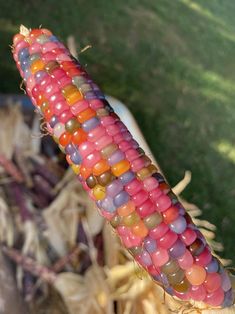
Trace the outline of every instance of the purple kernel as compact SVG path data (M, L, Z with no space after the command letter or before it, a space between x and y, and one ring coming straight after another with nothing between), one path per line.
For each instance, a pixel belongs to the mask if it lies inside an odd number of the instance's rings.
M80 155L78 151L77 150L73 152L70 156L70 158L74 164L78 165L79 163L80 165L82 160Z
M178 218L171 223L170 224L169 226L172 231L178 234L180 234L184 232L187 226L187 223L184 217L180 216Z
M175 259L181 257L185 252L186 248L183 242L182 242L179 238L169 250L169 253L171 257Z
M119 207L123 205L129 201L129 195L126 191L122 191L114 197L114 205L117 207Z
M52 116L52 117L49 123L52 129L53 127L54 129L54 127L59 121L57 117L56 116Z
M157 243L156 240L152 239L151 237L147 237L144 241L144 246L145 248L150 254L156 251L157 247Z
M106 191L108 196L113 197L119 193L123 190L123 186L121 182L118 179L113 181L108 185L106 187Z
M109 166L110 164L111 166L125 159L125 157L124 153L120 150L119 149L115 151L108 159Z
M139 257L139 258L141 265L146 267L152 265L152 262L151 257L147 251L143 250L140 256Z
M89 132L90 131L99 125L100 123L99 119L96 117L94 117L86 121L82 124L82 127L85 132Z
M101 201L101 208L106 211L111 213L115 212L116 208L113 202L113 199L111 197L107 196Z
M125 185L131 181L135 178L135 174L131 171L128 171L126 172L119 177L119 179L123 185Z
M67 154L71 155L76 151L76 147L72 144L68 144L65 148L66 155Z
M217 259L213 257L211 261L205 268L208 273L210 273L217 272L219 269L219 265Z

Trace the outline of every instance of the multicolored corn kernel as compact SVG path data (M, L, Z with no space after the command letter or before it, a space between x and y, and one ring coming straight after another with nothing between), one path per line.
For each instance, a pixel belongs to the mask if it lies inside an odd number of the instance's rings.
M66 154L66 159L82 184L99 208L101 213L111 224L116 230L123 244L135 258L137 262L145 268L156 282L160 282L168 292L184 300L192 299L196 301L203 301L212 306L229 307L235 299L232 293L230 278L217 259L212 256L210 249L205 240L158 170L133 138L127 128L113 111L102 93L83 68L80 63L71 56L69 51L47 29L34 29L25 34L18 34L13 37L13 56L34 105L40 110L48 125L48 130L60 147Z

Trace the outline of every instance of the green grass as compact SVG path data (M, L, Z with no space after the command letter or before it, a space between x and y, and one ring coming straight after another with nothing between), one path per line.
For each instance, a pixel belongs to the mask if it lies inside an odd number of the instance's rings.
M235 22L234 18L235 2L230 0L128 0L124 1L90 0L63 1L47 0L31 0L22 5L20 1L1 1L0 10L1 45L0 50L0 76L1 82L0 91L4 93L18 93L20 80L12 60L9 47L12 35L21 23L31 27L37 27L41 24L45 27L50 28L64 41L68 35L74 35L80 49L90 43L93 48L80 55L81 61L88 66L90 73L105 92L122 100L132 111L139 123L150 146L163 169L170 183L174 185L182 178L185 170L191 170L193 175L192 182L183 194L185 198L197 204L203 211L203 217L217 225L217 239L225 245L224 257L235 259L234 241L235 237L235 211L234 207L235 191L235 105Z

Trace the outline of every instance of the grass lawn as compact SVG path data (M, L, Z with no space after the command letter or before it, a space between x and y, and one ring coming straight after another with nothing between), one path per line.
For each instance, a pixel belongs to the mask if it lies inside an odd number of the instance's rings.
M235 2L230 0L125 0L60 0L29 0L22 5L23 1L6 0L0 3L0 36L1 40L0 53L0 93L19 93L19 77L12 60L9 47L13 33L17 31L19 24L23 23L29 27L37 27L41 24L45 27L50 28L64 41L68 35L74 35L80 49L89 44L94 47L81 54L80 58L84 64L88 64L89 72L105 92L118 98L128 105L138 121L150 146L171 184L177 183L183 176L185 170L191 170L193 175L192 182L183 194L185 198L198 205L203 211L203 217L218 226L217 239L225 245L224 257L235 259L234 241L235 237L235 99L235 22L234 18Z

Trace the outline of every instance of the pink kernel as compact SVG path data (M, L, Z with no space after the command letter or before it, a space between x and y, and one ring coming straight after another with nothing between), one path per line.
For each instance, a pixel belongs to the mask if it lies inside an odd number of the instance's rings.
M122 132L122 137L123 135L124 140L130 141L132 138L132 136L130 132L128 131L124 131L126 132Z
M178 238L177 234L170 230L158 240L158 243L162 248L167 249L171 248Z
M160 270L153 265L151 265L147 267L148 271L148 273L152 275L152 276L156 276L160 274Z
M29 53L32 54L36 53L41 52L41 45L40 44L35 42L34 44L33 42L33 44L29 46Z
M80 144L78 150L79 148L79 152L82 158L84 158L88 155L95 151L95 145L93 143L86 141Z
M54 53L50 52L48 52L42 55L42 61L45 63L52 61L56 58L55 57Z
M101 157L100 153L96 151L94 151L94 152L85 157L83 161L84 166L87 167L92 168L99 160L100 162Z
M217 290L221 285L221 276L217 273L207 273L206 280L205 278L204 285L205 287L208 292L213 292Z
M142 188L142 184L139 180L135 178L136 179L134 179L130 182L127 184L126 183L125 189L128 193L128 194L132 196L133 195L140 191Z
M195 257L195 264L197 264L204 267L209 264L212 258L211 252L210 251L208 247L205 247L203 251L200 255L196 256Z
M156 267L160 267L167 263L169 259L168 251L167 250L162 248L159 248L155 251L157 252L152 253L152 259L153 263L155 266Z
M220 306L222 303L224 299L224 291L220 288L215 291L211 293L209 293L206 297L204 301L206 302L204 303L210 304L212 306Z
M68 109L68 107L65 101L59 101L57 102L56 102L52 104L51 105L53 110L56 116L57 115L63 114L61 113Z
M132 144L130 142L126 141L123 141L118 144L118 145L120 149L124 152L126 152L128 149L133 148Z
M54 69L51 75L51 77L55 79L55 80L59 80L60 79L66 75L66 73L63 69L59 68L55 68L57 69Z
M180 238L187 246L192 244L196 239L197 237L197 233L196 235L195 231L190 228L187 228L180 236Z
M144 182L143 180L145 190L147 190L149 192L157 188L159 185L158 181L154 178L153 177L149 177L145 179L144 178Z
M119 133L114 136L113 137L113 141L118 144L124 140L124 138L122 134L123 133Z
M66 86L67 85L71 84L72 82L71 78L67 76L65 76L61 77L59 80L58 78L58 83L60 86L60 88L62 88Z
M163 222L160 224L155 228L150 230L149 233L150 237L154 239L157 239L162 237L169 229L169 227Z
M156 203L157 209L160 213L161 212L167 209L171 206L171 200L169 196L165 195L161 195L157 200Z
M63 96L62 97L61 93L56 93L49 97L49 101L51 105L54 105L58 103L59 102L65 102L65 100ZM68 108L67 102L66 104L67 108Z
M31 91L34 86L36 82L35 83L35 79L33 75L29 76L29 77L26 82L27 88L29 88Z
M125 125L122 121L118 120L116 123L116 124L119 128L119 129L121 132L128 131L127 127Z
M131 240L130 240L129 236L121 236L121 238L123 245L127 248L131 248L132 246Z
M150 199L147 199L145 202L136 208L136 212L138 213L141 218L143 218L150 215L151 214L155 212L155 208L156 208L154 204L152 203Z
M134 246L141 246L142 240L142 238L133 234L134 233L130 233L129 236L130 241L133 247Z
M185 253L180 257L178 259L178 263L181 268L185 270L191 267L192 266L194 261L191 253L186 249Z
M58 88L57 84L50 84L46 86L44 90L45 92L46 97L49 97L58 92L59 92L59 88Z
M176 291L175 289L174 291L174 295L180 299L186 301L190 299L190 293L188 292L185 293Z
M59 117L59 121L63 123L65 123L69 120L74 117L70 110L66 110L64 111L63 111Z
M56 60L57 62L70 61L71 61L71 59L66 53L62 53L62 54L57 55Z
M145 202L148 198L148 193L145 191L143 190L139 192L132 197L132 200L136 206L139 206Z
M189 292L192 299L196 301L203 301L205 299L206 295L206 290L204 286L202 285L198 285L200 286L191 286L190 290Z
M101 117L101 124L106 127L106 126L110 125L114 125L116 120L114 117L110 116L103 116L105 117Z
M18 54L19 51L24 48L28 47L30 45L25 41L23 40L19 42L14 48L14 53Z
M163 195L163 194L160 188L156 188L152 190L149 194L150 197L153 202L156 202L158 200L161 195Z
M103 149L105 147L113 142L113 141L112 137L108 135L105 135L103 136L95 142L96 149L99 151Z
M32 88L31 92L33 96L33 97L37 98L41 92L41 91L38 85L36 85Z
M140 170L145 167L145 162L141 157L139 158L138 158L132 161L131 163L131 167L132 171L136 172Z
M47 130L52 136L53 134L53 130L54 132L53 127L52 129L50 125L47 121L46 126Z
M128 150L125 152L125 153L127 160L131 162L140 157L140 154L136 149L132 148Z
M130 228L127 227L123 225L122 226L118 226L116 229L118 234L121 236L127 236L131 235L131 231Z
M106 134L106 131L104 127L103 126L99 126L93 129L94 130L89 131L88 135L88 139L92 142L95 142L96 141Z
M41 87L43 89L50 84L53 83L53 82L50 76L48 75L46 76L41 80L39 84Z
M71 111L74 115L78 115L81 112L88 108L89 108L89 104L88 101L84 100L81 100L79 101L70 107Z
M108 125L106 128L107 133L111 136L114 136L118 134L119 133L119 129L115 124L113 125Z
M90 100L90 107L95 110L99 109L104 107L103 102L97 99L94 99Z
M131 144L133 148L137 149L139 146L137 142L133 139L129 141Z
M52 50L59 47L58 46L56 43L50 42L48 42L46 43L42 46L42 52L45 53Z

